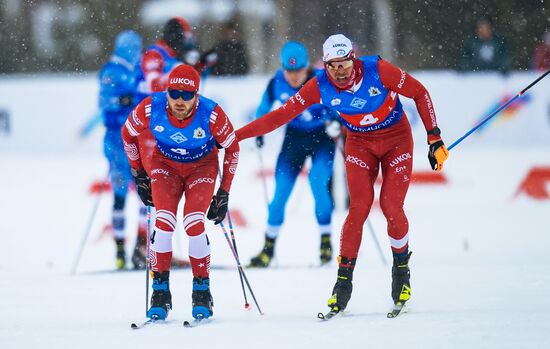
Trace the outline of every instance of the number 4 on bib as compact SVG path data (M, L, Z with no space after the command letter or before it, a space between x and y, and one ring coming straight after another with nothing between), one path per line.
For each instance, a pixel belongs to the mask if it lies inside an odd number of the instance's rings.
M372 114L366 114L360 122L359 124L362 126L370 125L376 123L379 119L374 117Z

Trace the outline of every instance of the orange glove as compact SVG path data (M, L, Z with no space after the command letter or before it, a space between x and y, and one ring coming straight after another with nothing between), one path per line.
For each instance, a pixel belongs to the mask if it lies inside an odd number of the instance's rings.
M431 166L433 170L437 171L441 171L443 167L443 163L445 162L449 155L447 148L443 142L440 136L440 130L437 126L434 129L428 132L428 141L429 147L428 158Z

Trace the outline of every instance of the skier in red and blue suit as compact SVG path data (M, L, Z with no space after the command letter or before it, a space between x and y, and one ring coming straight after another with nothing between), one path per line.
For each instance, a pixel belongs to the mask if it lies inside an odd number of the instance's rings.
M185 196L182 225L189 238L189 256L193 275L192 312L194 317L209 318L213 313L213 304L209 286L210 245L205 229L205 214L210 205L207 216L217 224L223 220L227 211L230 187L238 164L239 148L230 120L218 104L199 94L200 75L191 66L182 64L173 69L169 75L167 91L155 93L142 101L130 114L122 130L124 146L141 200L148 206L154 206L156 210L154 229L150 238L150 257L153 274L153 292L148 317L164 320L172 306L169 284L169 275L172 256L172 237L176 227L177 208L181 198ZM150 171L146 171L138 143L139 135L149 130L154 137L156 146L149 162ZM216 144L225 149L221 185L213 198L218 171L218 151Z
M192 65L204 78L211 68L217 61L217 54L213 51L204 52L201 56L197 49L195 40L189 24L183 17L174 17L166 22L162 30L162 36L154 44L147 47L141 58L138 79L138 101L142 100L156 92L166 91L169 73L176 67L182 64ZM146 171L150 174L151 168L150 161L156 144L155 139L149 130L146 130L139 135L139 148L142 155L143 165ZM172 266L185 267L189 266L189 262L184 259L172 258ZM154 209L151 215L154 219Z
M392 282L392 298L396 305L403 305L410 297L409 244L408 221L403 208L405 198L412 175L413 142L410 125L403 111L399 95L413 99L426 130L429 147L428 157L433 170L440 171L449 154L441 138L432 101L428 92L423 85L406 72L377 56L356 57L350 40L341 34L329 36L323 46L323 60L325 68L306 84L282 106L236 131L237 140L260 136L273 130L288 122L312 105L320 102L337 110L343 124L347 129L347 138L345 148L345 162L350 201L349 211L342 229L337 280L328 303L332 312L337 313L345 309L352 293L352 277L361 241L363 225L369 214L374 198L374 183L381 168L383 181L380 193L380 205L387 222L387 229L393 255Z

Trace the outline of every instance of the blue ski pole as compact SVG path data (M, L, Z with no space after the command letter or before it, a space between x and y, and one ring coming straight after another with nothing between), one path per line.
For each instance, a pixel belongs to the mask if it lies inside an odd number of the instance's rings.
M448 147L449 152L457 145L474 132L489 120L499 113L501 111L507 107L515 100L523 95L524 93L550 73L550 70L548 70L529 85L512 98L508 100L505 104L502 105L497 109L485 118L478 124L457 140Z

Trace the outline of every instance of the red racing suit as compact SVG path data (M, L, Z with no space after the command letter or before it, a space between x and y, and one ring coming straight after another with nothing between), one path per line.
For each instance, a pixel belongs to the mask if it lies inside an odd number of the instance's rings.
M388 90L387 99L380 108L367 114L351 115L340 114L347 129L347 139L345 149L345 162L350 201L350 208L342 230L340 245L340 255L350 260L356 258L361 241L363 225L369 214L374 198L374 184L380 169L382 170L383 182L380 194L380 205L387 222L387 231L390 239L392 250L395 254L407 253L408 247L408 221L403 209L404 201L412 175L413 143L410 125L403 111L403 117L390 126L366 132L357 132L357 128L372 120L378 120L396 105L395 93L413 99L426 130L430 131L437 126L435 114L430 96L424 86L406 72L384 60L379 59L374 67L375 72L365 72L361 62L358 58L354 63L350 85L344 90L336 88L335 98L331 100L322 99L319 76L308 81L298 92L279 108L250 123L236 131L237 139L240 140L265 134L288 122L313 104L321 103L337 110L342 94L352 94L351 98L359 100L368 99L368 94L375 95L381 93L380 89L375 89L364 95L357 93L366 74L378 74L384 89ZM351 129L356 126L356 130Z
M218 150L215 146L208 154L190 162L181 162L167 158L156 145L150 163L151 168L149 174L151 178L153 200L156 210L155 230L152 234L150 254L152 270L161 272L169 270L172 256L172 235L176 228L176 219L178 204L184 194L185 200L183 211L183 227L189 237L189 255L194 277L209 277L210 251L209 242L205 232L205 213L209 206L213 194L218 173ZM231 122L220 106L216 105L210 116L210 133L218 144L225 148L221 183L220 187L229 193L238 162L239 150ZM124 146L132 168L141 169L144 165L137 139L142 132L149 132L152 98L147 96L132 112L122 129L122 135ZM174 117L166 105L165 115L172 126L183 129L192 122L200 103L197 103L192 115L182 121Z

